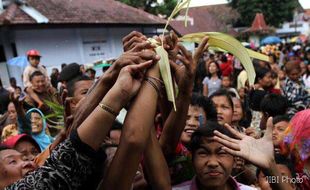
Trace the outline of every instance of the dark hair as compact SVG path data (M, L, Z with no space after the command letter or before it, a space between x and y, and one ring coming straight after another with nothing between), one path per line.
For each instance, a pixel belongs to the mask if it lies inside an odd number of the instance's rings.
M301 68L299 63L295 61L290 61L285 64L285 69L286 73L289 73L295 69L299 70L300 72L301 70Z
M292 160L284 156L279 154L275 154L275 160L276 164L280 165L284 165L287 166L287 167L291 173L292 177L295 178L296 176L296 174L294 166ZM256 173L256 177L258 178L260 172L264 172L262 173L266 176L271 176L272 174L271 175L267 169L257 168Z
M66 63L62 63L61 65L61 69L62 69L68 65Z
M44 76L44 74L42 72L38 71L34 71L30 76L30 81L32 81L35 76Z
M80 65L76 63L72 63L70 64L65 66L62 70L59 75L59 81L63 82L64 81L68 82L68 81L72 80L76 77L82 74L80 70Z
M276 72L272 71L271 70L271 75L272 79L274 79L278 78L278 74Z
M88 72L89 72L90 70L91 74L96 74L96 71L94 69L90 68L85 71Z
M270 116L274 117L278 115L285 115L288 108L288 102L287 98L281 95L277 94L267 94L262 100L260 104L260 108L261 110L264 114L268 114L268 116Z
M19 86L17 86L16 89L20 89L18 90L22 91L21 87Z
M228 90L224 89L220 89L216 91L209 97L211 101L214 97L224 96L226 97L228 101L231 106L232 110L234 110L232 98Z
M0 78L0 87L3 87L2 80Z
M248 98L249 102L249 106L252 110L257 111L261 111L261 103L264 97L266 96L267 92L264 90L252 90L249 92L249 96Z
M80 81L84 81L91 80L88 76L84 75L79 75L77 76L71 80L68 81L67 85L68 95L69 97L73 97L75 89L75 84Z
M208 120L217 121L217 112L214 106L212 100L208 98L199 94L195 93L194 92L191 98L191 105L194 106L202 107L206 115L206 119Z
M256 67L255 70L256 74L255 83L256 83L260 82L258 81L264 78L270 71L269 69L260 67Z
M198 128L193 134L190 141L189 148L193 156L194 156L195 151L200 148L204 137L214 137L214 131L216 130L221 133L229 137L234 138L235 138L233 134L223 126L214 121L207 121L205 126L203 127Z
M201 57L198 62L197 68L196 71L194 83L194 87L193 91L196 92L202 92L203 87L202 82L202 81L207 74L207 72L205 66L206 63L205 62Z
M226 55L223 54L221 57L221 61L223 62L227 62L227 58Z
M14 77L12 77L8 80L11 82L9 83L16 82L16 78Z
M209 62L207 70L207 75L210 79L211 75L209 72L209 68L211 64L211 63L215 63L215 64L217 68L217 74L218 78L221 78L222 74L221 69L219 65L218 61L213 61Z
M279 116L275 116L273 119L273 123L274 125L278 123L283 121L288 122L290 122L290 119L288 115L277 115Z
M0 144L0 152L4 150L5 150L12 149L8 147L8 146Z

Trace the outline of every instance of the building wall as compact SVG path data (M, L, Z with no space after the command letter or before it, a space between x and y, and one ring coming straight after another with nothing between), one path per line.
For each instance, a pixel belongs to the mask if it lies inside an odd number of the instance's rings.
M138 27L116 27L112 28L76 28L54 29L21 29L13 31L10 31L10 35L16 45L17 55L22 56L30 49L37 49L42 53L41 63L46 66L49 74L52 68L60 68L61 63L70 63L75 62L82 64L92 63L98 60L113 58L117 58L122 52L122 38L134 30L140 31L144 33L152 34L156 33L157 29L153 27L146 28ZM20 77L22 73L18 70L9 66L9 75L17 78L18 84L21 83ZM11 47L7 44L4 48L10 52L7 52L7 60L13 58ZM1 73L6 72L4 69L0 69ZM7 31L4 35L8 35Z
M296 23L287 23L283 24L282 28L277 30L277 33L292 33L299 32L300 34L309 35L310 33L310 24L307 22L298 22Z
M310 22L304 20L305 16L305 13L302 12L302 13L295 12L294 14L294 18L292 22L287 22L283 23L282 27L277 29L276 33L279 34L297 33L303 34L308 36L309 34L310 36Z

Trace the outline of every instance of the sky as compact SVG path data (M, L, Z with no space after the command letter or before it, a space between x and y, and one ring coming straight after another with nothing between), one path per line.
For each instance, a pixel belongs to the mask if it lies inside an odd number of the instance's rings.
M310 0L299 0L300 3L304 9L310 9Z
M209 5L216 4L220 4L227 3L227 0L192 0L190 7L197 6ZM310 9L310 0L299 0L300 3L304 9ZM163 1L161 0L160 0L158 1Z

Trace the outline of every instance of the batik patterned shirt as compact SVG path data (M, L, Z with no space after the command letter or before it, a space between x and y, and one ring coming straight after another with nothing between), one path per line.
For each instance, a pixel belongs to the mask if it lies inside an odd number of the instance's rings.
M94 170L93 158L96 157L96 152L87 145L81 141L75 130L71 135L69 139L65 140L63 143L59 144L57 148L53 150L51 156L48 158L43 166L28 174L23 178L11 185L5 188L5 190L35 190L33 189L48 190L63 190L78 189L87 179L91 175Z

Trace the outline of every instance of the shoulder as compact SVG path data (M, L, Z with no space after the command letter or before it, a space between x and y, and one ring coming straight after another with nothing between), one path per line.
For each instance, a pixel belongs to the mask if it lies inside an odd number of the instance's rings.
M203 80L203 83L207 83L209 81L209 77L205 77Z
M32 68L31 69L31 65L30 67L29 65L25 67L24 72L25 73L26 73L30 72Z

